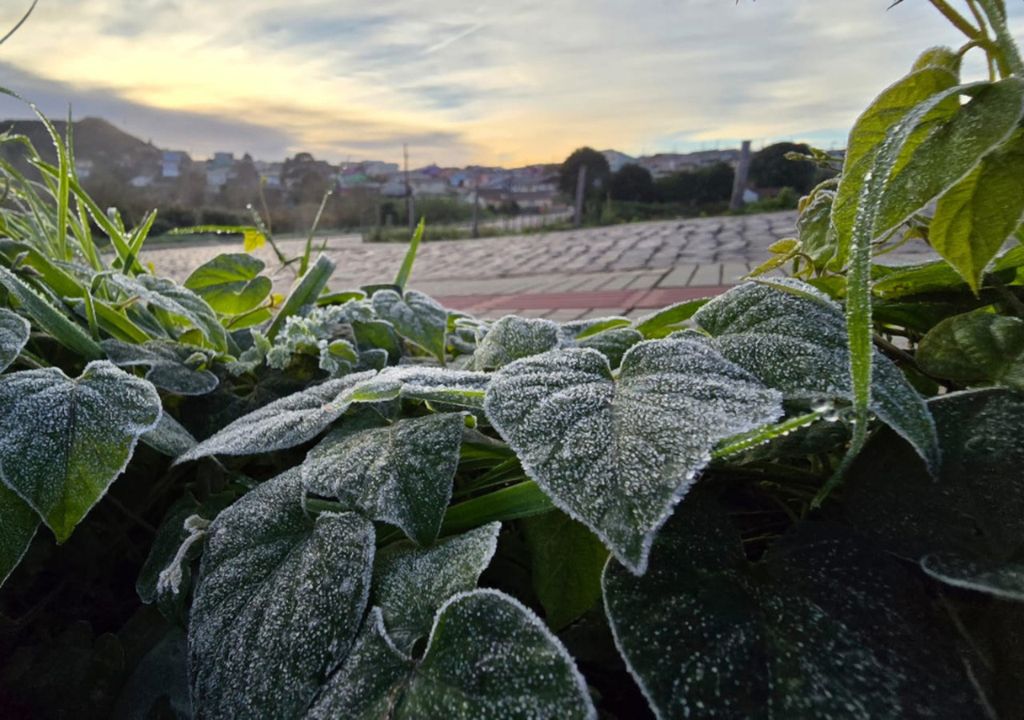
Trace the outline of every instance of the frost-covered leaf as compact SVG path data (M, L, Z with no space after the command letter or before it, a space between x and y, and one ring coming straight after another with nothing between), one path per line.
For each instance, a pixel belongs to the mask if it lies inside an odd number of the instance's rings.
M244 455L264 453L296 446L313 439L344 413L353 401L352 392L359 383L372 378L373 372L365 372L327 381L275 401L234 421L178 458L176 462L180 463L211 455Z
M204 299L195 293L167 278L160 278L148 275L140 275L134 278L118 273L108 273L103 276L107 283L117 288L128 298L132 298L148 306L159 309L183 319L199 330L203 335L215 348L222 350L226 348L226 331L220 323L216 313Z
M30 505L53 531L59 543L64 542L78 523L100 499L130 459L139 436L156 425L161 413L160 397L150 383L125 373L106 361L95 361L86 366L79 378L72 379L56 368L23 371L0 377L0 480Z
M29 339L30 333L30 326L28 322L18 315L4 308L0 308L0 372L6 369L17 357Z
M643 572L651 539L710 459L710 450L720 440L774 420L782 413L781 396L701 342L680 339L643 342L628 350L616 383L606 357L591 349L563 349L516 361L495 374L486 395L485 408L492 425L517 453L527 474L551 497L555 505L593 530L617 557L636 572Z
M713 498L702 493L685 503L657 537L647 574L638 578L610 560L603 581L606 611L620 652L658 718L695 717L752 718L980 718L984 716L952 638L929 617L932 602L915 577L902 564L841 530L807 524L774 546L765 562L752 566L745 558L739 537Z
M949 379L963 386L998 385L1024 390L1024 320L1015 317L978 312L948 317L930 330L921 341L915 359L925 372L936 377Z
M507 315L496 321L476 348L474 355L474 367L478 370L496 370L518 359L535 355L554 349L562 345L562 335L559 325L552 321L539 318L525 318L512 315Z
M197 293L217 312L223 315L237 315L248 312L259 306L272 290L272 281L267 277L260 275L265 266L262 261L247 254L221 254L195 269L184 283L184 287Z
M601 542L586 527L560 512L554 511L521 520L529 552L533 588L545 612L546 621L551 628L557 631L575 621L599 601L601 596L600 577L609 554Z
M788 399L811 401L822 398L852 400L853 390L851 383L846 324L842 309L826 296L810 286L795 280L779 279L770 283L745 283L714 299L695 314L694 320L714 338L713 345L722 355L754 375L767 385L783 392ZM873 361L873 383L870 409L882 420L910 442L934 470L939 466L939 451L933 422L923 400L897 367L875 350Z
M378 416L368 413L360 417L348 418L310 451L300 469L307 490L317 495L335 497L346 507L362 512L372 519L398 526L411 539L422 545L430 544L437 536L445 510L451 497L453 480L459 461L459 453L465 421L463 413L447 413L401 419L389 424Z
M33 538L39 525L39 517L19 496L0 483L0 587L4 583L21 559Z
M392 324L403 337L421 347L443 362L445 357L445 341L448 312L431 298L417 291L408 291L403 297L393 290L378 290L372 297L373 308L378 315Z
M158 340L152 340L141 345L126 343L111 338L100 343L111 362L120 367L149 366L145 377L157 387L181 395L201 395L211 392L218 384L218 376L207 370L195 369L188 364L188 360L194 355L197 349L182 344Z
M943 466L938 480L933 480L908 446L890 433L875 437L849 472L846 497L847 515L858 529L885 545L888 550L915 561L923 560L926 569L939 580L1006 597L1019 584L1021 540L1024 536L1024 487L1019 469L1024 466L1024 396L1001 388L949 394L929 401L943 450Z
M353 398L358 401L390 400L400 397L405 399L441 402L472 408L482 407L485 392L491 378L488 373L432 367L403 366L386 368L368 381L361 382L353 391Z
M143 443L160 453L171 458L175 458L187 452L196 446L197 442L193 436L176 420L168 412L163 412L156 426L139 437Z
M327 672L348 653L366 609L374 551L373 524L354 513L322 513L315 517L303 508L303 489L292 475L265 482L219 515L209 530L189 626L189 663L193 702L197 717L235 718L250 717L286 718L301 717Z
M386 351L386 359L396 364L402 355L402 346L401 339L392 324L386 321L371 319L367 320L353 319L351 323L356 341L359 348L365 351Z
M415 642L429 633L437 610L454 594L474 589L480 575L490 563L496 549L500 523L491 523L456 536L445 538L428 548L418 548L408 541L394 543L381 550L377 557L370 605L380 607L389 638L402 653L411 654Z
M438 612L425 656L418 661L398 651L388 637L379 607L374 609L350 656L329 681L310 713L312 719L334 718L408 720L432 718L451 720L511 720L515 718L557 718L561 720L597 718L585 684L568 652L535 615L513 598L492 589L454 595Z
M618 368L626 351L633 346L644 340L644 336L636 330L631 328L612 328L576 341L577 346L585 348L592 348L604 354L613 368Z

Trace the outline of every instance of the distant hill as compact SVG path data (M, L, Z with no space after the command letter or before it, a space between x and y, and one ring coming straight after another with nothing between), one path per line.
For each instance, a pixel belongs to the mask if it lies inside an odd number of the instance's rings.
M105 120L96 118L85 118L71 124L75 157L78 164L88 163L98 170L109 172L119 179L127 181L138 175L155 173L159 167L162 156L162 150L119 129ZM26 120L0 120L0 132L25 135L44 158L52 162L56 160L56 151L44 126L40 121ZM2 153L8 159L21 164L25 161L18 145L8 143L2 146ZM53 121L58 133L65 137L67 125L66 121Z

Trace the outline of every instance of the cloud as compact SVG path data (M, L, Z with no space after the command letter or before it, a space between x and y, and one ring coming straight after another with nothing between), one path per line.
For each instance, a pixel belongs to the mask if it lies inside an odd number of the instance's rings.
M926 2L906 2L886 12L888 0L732 3L727 0L569 0L467 1L347 0L136 0L45 0L27 26L2 51L11 78L15 67L30 75L60 113L66 95L78 108L90 103L116 123L120 111L136 133L184 146L235 148L249 142L261 153L306 148L335 159L369 151L391 160L399 158L403 141L415 145L414 152L447 163L557 161L581 144L618 148L631 154L687 148L744 138L758 140L815 138L825 144L840 143L854 118L875 94L906 71L917 53L930 45L962 42ZM1011 26L1024 29L1024 2L1009 2Z

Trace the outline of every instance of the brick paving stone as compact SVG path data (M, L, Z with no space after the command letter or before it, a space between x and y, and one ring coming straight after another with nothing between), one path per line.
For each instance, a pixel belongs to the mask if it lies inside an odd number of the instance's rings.
M742 276L746 275L748 271L748 264L741 262L726 262L721 265L720 284L725 285L740 283Z
M721 272L719 264L715 263L706 263L698 266L690 280L689 286L715 286L720 284Z
M688 285L697 267L696 264L685 263L673 267L669 273L662 279L658 285L660 287L684 287Z

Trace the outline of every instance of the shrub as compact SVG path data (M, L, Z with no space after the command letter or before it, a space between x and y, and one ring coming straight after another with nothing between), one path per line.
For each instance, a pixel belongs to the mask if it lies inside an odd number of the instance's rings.
M407 286L422 233L416 235L393 284L330 293L331 260L304 258L289 297L275 299L261 261L243 253L222 255L196 269L183 285L152 274L139 259L150 220L128 230L80 190L60 136L58 164L36 163L50 180L38 185L9 170L0 254L0 609L0 702L8 715L328 718L572 717L1015 717L1024 702L1021 646L1024 428L1024 247L1000 248L1019 233L1024 66L1007 34L1001 4L983 1L992 37L971 45L990 53L999 78L960 86L955 52L933 49L860 117L852 132L843 176L803 198L797 236L774 246L778 256L756 272L789 265L794 277L745 283L718 297L689 301L636 320L614 317L565 323L509 316L491 323L449 311ZM884 267L871 256L925 237L946 258L913 266ZM86 216L109 236L112 256L97 252ZM251 247L256 229L237 228Z

